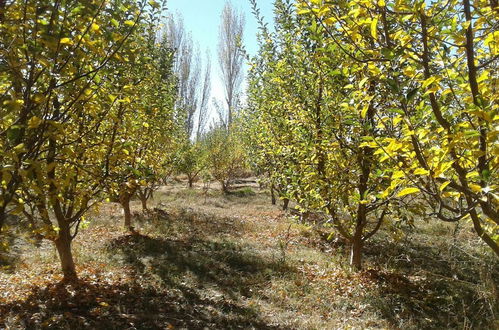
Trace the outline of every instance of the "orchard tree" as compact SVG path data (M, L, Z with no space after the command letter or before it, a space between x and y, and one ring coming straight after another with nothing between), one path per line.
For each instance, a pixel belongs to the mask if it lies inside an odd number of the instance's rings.
M162 8L155 2L115 1L77 1L68 3L57 1L13 1L3 11L2 28L0 38L2 57L0 79L1 97L0 146L4 151L0 157L1 177L0 220L4 219L6 212L26 215L38 233L54 242L60 257L65 280L76 279L75 265L71 251L71 243L77 233L85 212L99 199L113 168L120 157L116 137L122 128L118 119L131 113L124 113L122 99L116 96L125 89L122 74L134 65L141 65L144 51L142 39Z
M202 145L200 142L195 143L190 141L186 141L183 145L181 145L175 154L173 162L173 166L178 173L182 173L187 175L188 181L188 187L192 188L195 181L198 177L201 172L205 167L205 159L206 155Z
M406 214L399 214L400 206L408 202L403 198L412 191L400 188L387 191L392 179L398 176L391 161L379 162L381 156L375 154L374 139L391 134L390 127L379 126L379 118L389 106L384 98L375 92L386 88L378 85L376 76L362 67L351 67L344 59L335 47L329 47L330 41L323 27L313 22L314 16L297 15L290 1L276 1L276 11L275 32L271 33L262 27L259 56L254 61L250 86L250 108L254 108L260 147L265 166L271 167L271 177L274 183L285 186L285 199L293 199L302 212L319 212L325 214L338 234L349 241L351 246L350 264L359 270L362 265L362 252L365 241L374 236L384 223L395 222L405 218Z
M120 118L121 129L117 137L120 142L121 157L118 166L113 167L112 178L109 182L108 192L112 195L117 196L124 210L124 228L133 231L130 203L133 196L137 195L141 201L143 210L147 210L147 200L152 197L153 191L158 187L161 180L168 171L168 160L177 147L177 139L183 130L183 126L175 125L175 113L174 105L176 98L175 82L172 70L173 53L165 43L157 43L153 31L148 33L147 47L144 51L144 63L129 70L127 74L128 82L121 97L124 112L129 114Z
M237 130L230 132L226 130L222 125L214 128L207 132L202 140L203 147L206 154L206 163L207 169L213 178L219 182L224 193L228 193L232 182L238 176L247 168L246 164L247 160L245 150L241 142L241 137L236 134Z
M31 161L36 161L45 151L42 146L47 143L49 126L70 120L68 114L80 111L102 85L102 72L126 50L126 43L144 13L145 7L132 1L114 2L106 7L104 2L73 2L69 4L50 1L32 1L22 2L14 1L3 5L0 38L1 47L0 96L1 109L0 136L0 147L6 151L1 154L0 223L1 228L7 213L14 210L16 190L24 179L23 174Z
M351 67L359 67L377 76L376 93L387 100L396 115L380 114L380 127L392 127L392 134L374 139L375 153L383 156L381 161L393 161L397 166L396 176L386 193L405 185L413 193L420 193L429 211L428 215L446 222L471 221L475 233L499 256L498 170L499 165L497 135L499 101L499 38L497 28L499 13L497 1L476 0L426 1L379 1L375 2L367 1L340 1L336 2L298 1L298 9L301 14L314 17L317 24L323 27L326 34L330 36L330 46L341 52Z

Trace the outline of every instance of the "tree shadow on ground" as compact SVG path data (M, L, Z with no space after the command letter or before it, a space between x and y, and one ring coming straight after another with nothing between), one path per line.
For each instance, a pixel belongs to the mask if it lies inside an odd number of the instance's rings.
M394 328L429 329L469 328L492 329L496 328L499 315L499 263L492 253L474 253L467 251L448 235L440 237L422 232L407 236L404 241L395 241L388 235L380 231L379 235L367 242L364 248L365 268L363 275L371 282L376 283L377 289L367 294L364 300L375 312L391 323ZM321 237L312 245L328 253L343 253L347 259L345 251L349 246L340 240L331 242L328 236L319 231Z
M170 292L177 292L182 301L182 307L185 311L184 317L191 321L194 310L198 315L194 317L199 322L199 326L211 328L276 328L259 319L258 311L246 306L244 301L260 289L264 289L273 276L285 276L294 270L279 262L261 257L250 245L241 245L228 241L205 240L195 239L184 240L162 239L139 235L129 235L118 239L112 242L109 249L120 262L131 266L136 273L135 277L142 277L157 282L159 286Z
M204 239L209 236L219 237L228 236L239 237L245 229L245 225L241 218L226 216L221 216L214 214L199 211L189 207L181 207L165 210L162 208L155 208L146 212L138 212L134 213L134 221L148 230L162 235L166 237L182 237L189 240Z
M367 259L372 264L381 266L381 269L370 270L369 276L379 284L379 291L370 297L372 306L396 327L406 327L408 321L418 329L439 328L471 328L492 329L499 313L499 300L497 296L499 273L499 263L493 258L472 255L459 248L450 246L450 250L442 250L442 247L417 240L407 240L404 244L382 239L370 243L365 250Z
M44 288L35 288L27 299L9 304L0 306L0 327L38 329L42 328L61 329L165 329L183 327L190 329L201 329L207 326L215 328L272 328L261 321L254 312L227 301L219 302L206 299L193 292L185 292L185 296L179 296L176 292L169 290L159 290L155 288L145 288L137 284L118 284L92 283L88 280L70 284L52 284ZM212 311L224 311L214 319Z
M154 232L159 238L136 233L120 237L109 242L106 246L109 262L125 267L127 273L124 278L132 278L129 282L110 283L102 278L84 278L75 284L52 284L44 288L36 287L27 298L0 306L0 328L35 328L77 329L84 328L115 329L161 329L176 328L199 329L280 329L278 325L270 324L262 319L258 310L245 302L255 291L265 287L272 276L284 276L293 270L269 256L261 256L254 247L227 240L228 236L237 237L241 232L241 222L235 218L211 216L188 209L167 212L158 210L144 215L143 223L156 228ZM179 227L171 236L170 227Z
M110 256L116 263L132 268L135 278L142 278L147 282L170 292L175 292L179 300L181 308L184 312L184 319L178 324L190 327L225 328L278 328L278 326L267 324L259 318L259 311L245 303L255 292L265 289L273 277L293 276L296 270L281 262L271 252L266 253L257 247L237 240L245 231L244 222L239 218L205 213L186 207L167 211L157 208L137 219L138 222L154 228L155 237L138 234L123 236L110 242L107 247Z

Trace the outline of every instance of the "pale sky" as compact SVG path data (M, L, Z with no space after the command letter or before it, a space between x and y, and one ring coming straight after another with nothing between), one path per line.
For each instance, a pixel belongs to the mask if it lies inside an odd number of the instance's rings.
M220 16L226 0L168 0L167 4L168 12L174 14L180 12L183 17L186 30L191 32L194 43L199 45L202 55L207 50L211 53L212 76L212 84L211 97L219 100L223 100L224 91L219 78L219 68L217 56L218 32L220 21ZM246 20L244 36L244 44L246 49L250 55L255 55L258 49L256 36L258 28L257 23L252 13L250 2L249 0L232 0L231 2L235 8L244 14ZM265 18L265 22L271 23L273 14L273 0L257 0L261 13Z

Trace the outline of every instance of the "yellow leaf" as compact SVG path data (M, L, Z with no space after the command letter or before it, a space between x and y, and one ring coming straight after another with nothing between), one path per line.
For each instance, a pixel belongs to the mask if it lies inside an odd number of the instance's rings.
M405 67L407 68L404 68L403 72L406 76L410 77L414 77L416 73L415 69L409 66Z
M482 187L480 185L474 184L469 184L469 186L473 192L477 192L475 193L481 192Z
M156 9L160 8L160 4L156 1L153 0L149 1L149 5L154 8Z
M369 105L367 105L362 109L361 116L363 118L365 118L369 109Z
M100 28L100 26L94 23L92 23L90 27L90 30L93 32L97 32Z
M422 88L425 88L433 83L437 78L434 76L430 77L428 79L424 80L422 84Z
M377 39L377 29L378 17L377 17L372 20L370 28L371 34L371 36L375 39Z
M407 195L416 193L420 192L420 189L418 188L414 188L415 187L411 188L406 188L399 192L397 196L398 197L402 197Z
M324 24L328 25L332 25L335 24L336 20L335 18L331 17L329 18L328 18L324 20Z
M450 183L450 181L447 181L443 183L439 188L440 191L443 191Z
M60 44L71 44L71 39L66 37L65 38L61 38L60 40Z
M33 116L28 122L28 128L32 129L36 128L42 123L42 119L36 116Z
M416 175L428 175L429 173L429 171L425 169L421 168L419 168L415 170L414 173Z
M362 88L366 82L367 82L369 78L367 77L365 77L365 78L361 80L359 84L359 88Z
M396 179L401 178L405 176L404 172L399 170L400 171L395 171L392 175L392 179Z

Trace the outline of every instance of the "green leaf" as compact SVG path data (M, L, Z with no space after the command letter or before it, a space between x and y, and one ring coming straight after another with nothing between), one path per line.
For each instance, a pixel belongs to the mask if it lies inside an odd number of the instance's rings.
M8 140L12 142L16 141L20 136L22 127L18 125L14 125L9 128L6 133Z
M392 91L397 93L399 92L399 88L398 84L395 80L391 79L387 79L387 83Z
M406 100L409 102L414 98L417 93L419 88L415 88L411 90L406 94Z
M382 50L381 48L381 52L384 57L391 60L392 59L396 56L395 55L391 49L387 48L383 48Z

